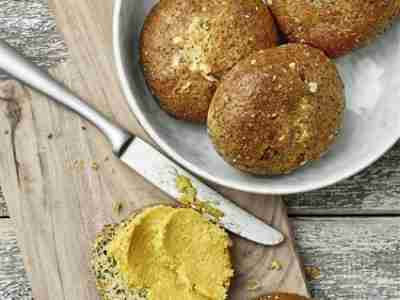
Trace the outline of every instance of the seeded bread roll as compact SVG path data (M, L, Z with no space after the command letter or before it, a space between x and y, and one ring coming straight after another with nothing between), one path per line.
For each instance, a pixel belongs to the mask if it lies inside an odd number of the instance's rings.
M125 226L134 216L120 224L105 225L101 232L97 236L90 254L91 258L90 265L94 273L96 281L96 286L101 300L122 300L126 299L139 300L147 300L147 293L145 289L141 290L132 290L128 288L126 284L121 278L121 273L117 265L115 258L109 255L107 248L121 226Z
M267 1L281 29L286 35L290 42L298 42L305 43L325 51L329 57L338 57L345 54L354 49L363 46L368 42L374 39L377 35L385 30L392 22L395 17L400 15L400 1L396 0L282 0L269 0Z
M282 293L273 293L259 298L256 300L311 300L307 298L299 295L294 294Z
M208 118L208 131L215 148L224 159L233 166L243 171L261 175L273 175L290 173L307 162L319 159L329 148L334 141L342 122L342 116L344 108L344 87L335 66L322 51L302 44L289 44L276 48L258 51L239 63L227 74L216 92L210 107Z
M141 37L141 62L143 66L145 78L153 94L158 97L162 108L177 118L193 121L205 122L207 115L209 104L222 76L229 70L241 59L254 51L275 46L277 42L277 34L273 19L266 5L261 0L161 0L152 10L145 22Z

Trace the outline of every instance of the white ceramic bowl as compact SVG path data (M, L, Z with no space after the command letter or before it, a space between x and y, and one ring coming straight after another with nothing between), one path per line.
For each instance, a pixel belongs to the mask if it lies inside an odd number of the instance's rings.
M155 2L151 0L116 0L114 10L114 49L117 69L124 93L134 114L146 131L170 157L190 171L209 181L238 190L263 194L288 194L308 191L328 186L355 174L368 166L385 153L400 137L400 23L370 46L338 60L337 64L346 86L347 106L342 133L329 153L319 161L311 163L290 175L270 177L258 177L246 174L236 170L222 160L214 150L208 138L205 126L197 125L173 119L162 110L146 86L139 63L138 47L141 28L145 17Z

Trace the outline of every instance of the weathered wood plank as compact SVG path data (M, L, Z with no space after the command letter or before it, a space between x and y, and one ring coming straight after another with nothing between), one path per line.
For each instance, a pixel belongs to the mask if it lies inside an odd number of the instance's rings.
M67 49L60 34L57 33L54 19L49 12L47 0L0 0L0 39L4 39L28 56L33 60L43 66L48 67L63 61L67 56Z
M3 217L4 217L8 216L8 212L4 197L1 186L0 184L0 218Z
M400 143L384 157L384 158L362 173L340 184L315 192L287 197L291 214L373 214L400 213L400 164L397 163L400 157ZM61 37L57 32L54 18L50 16L47 4L48 0L0 0L0 38L5 38L35 61L46 66L54 65L68 57L66 47ZM0 216L7 214L4 203L0 197Z
M0 219L0 299L3 300L14 300L12 299L25 300L32 299L30 285L27 279L25 272L22 258L17 244L14 225L10 219Z
M400 230L400 218L297 218L292 220L295 233L297 237L298 248L306 266L311 266L316 270L320 270L321 275L315 279L309 281L309 286L316 300L400 300L399 282L400 278L400 258L398 254L400 250L400 241L398 237ZM5 223L0 220L0 300L29 299L30 288L25 276L19 251L16 245L14 229L7 219ZM3 287L6 287L7 297L1 298ZM18 296L19 291L24 297ZM4 263L6 269L2 268Z
M50 67L63 61L67 58L68 54L67 48L62 37L57 31L54 17L50 14L47 0L0 0L0 39L6 40L13 46L43 67ZM1 191L1 182L0 185L0 217L7 216L8 213L3 195ZM0 70L0 78L4 78L5 74ZM3 138L4 132L0 132L0 137Z
M307 215L318 214L335 214L339 215L346 214L400 214L400 142L398 142L386 155L364 171L350 179L344 181L333 186L317 191L285 197L290 208L290 214L303 214Z
M380 218L302 218L293 220L299 250L306 266L313 266L319 268L321 273L320 278L311 282L310 287L313 295L317 300L326 299L345 300L349 299L364 300L400 300L399 282L400 278L400 242L399 238L400 228L400 218Z

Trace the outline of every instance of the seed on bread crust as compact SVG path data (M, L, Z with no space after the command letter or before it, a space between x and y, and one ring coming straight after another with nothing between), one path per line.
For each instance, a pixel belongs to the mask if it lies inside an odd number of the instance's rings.
M227 74L217 90L210 106L208 118L208 129L209 135L218 153L229 163L240 170L260 175L274 175L290 173L310 161L317 160L330 148L341 126L344 107L344 87L335 66L322 51L303 44L289 44L276 48L258 51L239 63ZM256 64L251 63L255 60Z
M400 1L396 0L282 0L273 0L268 3L281 29L285 34L290 42L299 42L308 44L325 51L329 57L338 57L343 55L354 49L361 47L373 39L387 28L393 22L394 18L400 15Z
M211 0L207 1L197 0L161 0L146 18L141 37L141 62L143 66L145 78L154 95L158 97L162 108L179 119L202 122L206 120L209 104L222 76L240 60L255 50L271 47L277 45L277 33L272 16L268 8L262 1L250 0Z

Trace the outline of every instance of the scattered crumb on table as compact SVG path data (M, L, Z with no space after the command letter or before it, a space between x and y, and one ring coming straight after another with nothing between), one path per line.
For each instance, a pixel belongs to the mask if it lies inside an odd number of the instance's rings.
M123 201L119 200L115 200L114 202L113 200L112 207L112 212L115 217L119 217L120 216L124 206Z
M96 171L99 170L100 166L97 162L92 162L91 167L92 169Z
M274 259L271 264L271 270L275 270L278 271L282 269L282 263L279 261L275 259Z
M247 290L249 291L253 291L259 289L261 286L259 282L255 280L249 280L246 284Z
M315 280L321 277L321 271L318 267L314 266L305 266L304 269L305 274L308 280L313 281L311 280Z

